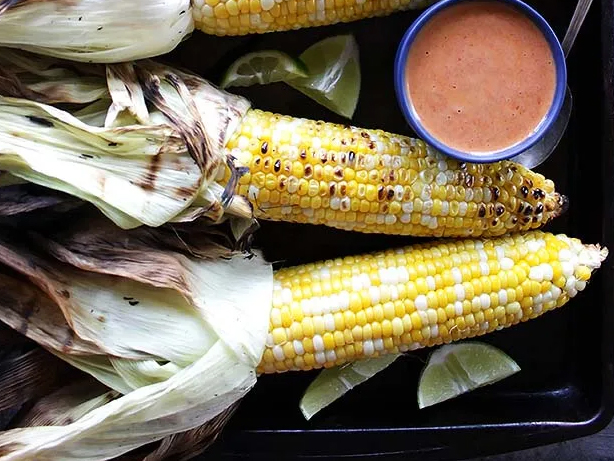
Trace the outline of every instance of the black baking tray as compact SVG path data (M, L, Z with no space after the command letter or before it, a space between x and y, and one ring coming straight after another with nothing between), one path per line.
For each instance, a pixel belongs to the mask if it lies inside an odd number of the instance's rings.
M261 377L256 387L245 399L216 446L201 459L240 459L357 458L442 460L467 458L509 451L576 438L600 431L612 418L614 406L613 363L613 300L614 273L611 256L586 290L566 306L541 318L480 338L509 352L523 370L509 379L428 409L418 410L416 402L417 381L427 350L402 359L306 422L298 409L299 397L316 374L301 372ZM570 196L570 211L549 225L547 229L579 237L588 242L600 242L614 249L612 232L614 167L613 128L614 86L612 0L594 3L568 60L569 85L574 97L573 115L565 137L548 161L536 169L555 181L559 190ZM196 71L216 82L230 63L245 52L262 49L279 49L296 55L319 39L338 34L354 34L360 47L362 75L361 97L352 125L413 135L396 104L393 83L393 62L398 42L418 12L403 12L388 17L326 27L248 37L209 37L198 33L167 57L173 62ZM415 241L411 238L364 235L313 226L263 222L255 243L278 267L397 246ZM254 107L296 116L348 123L282 83L235 90L251 99ZM563 36L576 4L574 0L535 0L529 3L545 16L559 37Z
M480 339L503 349L517 361L523 371L503 381L421 411L416 406L416 385L428 351L419 351L396 361L393 365L330 406L307 423L298 409L300 397L316 373L299 372L261 377L253 390L248 394L216 444L198 460L383 459L455 460L511 451L575 438L599 431L611 421L614 411L614 265L610 256L585 291L562 308L527 323L484 336ZM554 154L537 170L555 181L559 190L570 197L569 211L546 228L614 248L614 24L612 0L595 1L568 61L569 85L574 97L574 108L568 131ZM362 90L353 125L413 135L396 104L392 70L396 46L418 12L405 12L386 17L333 26L246 37L213 37L198 33L164 58L217 82L228 65L245 52L261 49L277 49L296 54L322 38L339 34L354 34L361 50ZM313 226L263 222L254 242L277 267L398 246L416 241L412 238L366 235ZM282 83L262 87L235 90L251 99L254 107L295 116L342 123L349 123ZM572 0L535 0L528 2L546 17L560 38L564 34L576 3Z

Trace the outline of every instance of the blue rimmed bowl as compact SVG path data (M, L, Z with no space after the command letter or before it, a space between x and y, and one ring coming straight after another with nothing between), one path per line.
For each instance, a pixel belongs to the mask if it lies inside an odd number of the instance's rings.
M444 143L431 134L423 125L412 103L406 84L406 74L407 62L410 50L418 34L427 23L437 14L447 8L463 2L479 1L484 2L485 0L441 0L426 10L413 22L404 35L396 53L394 68L394 83L398 103L409 125L424 141L445 154L465 162L482 163L493 162L511 158L525 151L537 143L548 131L557 118L564 102L567 83L567 73L565 57L561 44L556 35L546 20L535 10L527 4L519 0L486 0L487 1L505 3L515 8L532 20L543 34L552 52L556 78L554 96L550 107L542 121L537 126L525 139L511 146L492 152L466 152L458 150Z

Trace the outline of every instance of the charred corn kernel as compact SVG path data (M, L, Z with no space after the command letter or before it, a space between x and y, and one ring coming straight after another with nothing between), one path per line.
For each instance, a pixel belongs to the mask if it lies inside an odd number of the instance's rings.
M469 164L464 166L427 148L421 141L377 130L369 130L301 119L295 119L250 109L226 145L226 152L251 171L248 180L242 180L240 188L254 204L254 213L258 219L327 225L358 232L440 237L493 236L538 228L562 212L567 199L555 192L553 183L542 176L510 161L499 162L484 168ZM463 277L470 281L477 275L492 275L502 263L504 271L516 262L514 251L481 265L479 256L474 259L476 265L465 267ZM524 253L524 262L530 267L539 265L561 249L537 247ZM517 176L531 186L516 187L512 180ZM265 189L269 191L267 207L259 207ZM282 192L289 194L288 207L276 202L281 200ZM445 283L452 274L437 273ZM432 265L424 268L431 276L435 275ZM451 189L455 193L453 201L448 198ZM329 144L330 150L320 147Z
M270 328L259 372L266 373L336 366L355 359L428 347L482 334L536 317L563 304L585 288L592 272L608 253L592 245L583 245L577 240L540 231L530 231L492 240L478 240L446 241L381 252L361 257L351 257L280 270L275 273L275 286L270 317ZM488 269L489 274L475 277L471 269L477 261L482 275ZM522 283L515 280L516 269L528 273ZM512 275L500 284L492 282L492 277L504 279L501 274ZM382 292L389 293L390 301L381 302ZM545 255L556 260L542 261ZM557 285L555 275L564 280ZM545 249L536 258L539 249Z

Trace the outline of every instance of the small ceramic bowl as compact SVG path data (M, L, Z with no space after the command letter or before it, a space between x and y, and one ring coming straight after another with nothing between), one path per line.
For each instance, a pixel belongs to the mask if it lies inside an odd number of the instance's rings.
M397 50L394 67L394 80L397 99L401 109L408 123L412 128L424 141L443 153L465 162L482 163L493 162L513 157L528 149L538 142L546 133L556 119L564 102L567 83L567 74L565 58L560 42L546 20L530 6L519 0L487 0L507 3L523 13L533 21L544 35L552 51L556 77L555 90L552 103L543 120L529 136L522 141L502 150L486 153L473 153L460 151L449 146L440 141L428 132L421 123L409 96L405 79L407 61L410 49L417 35L425 24L438 13L447 8L462 2L467 2L475 0L441 0L423 12L405 33Z

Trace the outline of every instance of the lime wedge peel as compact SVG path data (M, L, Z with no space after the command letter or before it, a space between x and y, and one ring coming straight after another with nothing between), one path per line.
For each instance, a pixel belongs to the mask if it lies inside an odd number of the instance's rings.
M421 409L453 398L480 387L495 383L520 371L518 364L500 349L484 343L476 342L462 342L443 346L434 351L430 356L421 374L418 389L418 405Z
M517 363L501 350L493 346L481 342L469 341L441 346L431 353L420 377L418 388L418 407L422 409L453 398L470 391L497 382L514 374L521 370ZM299 405L301 412L307 420L360 384L366 381L390 365L404 354L392 354L374 358L361 360L341 366L322 370L305 391Z
M308 76L306 67L300 60L293 58L284 52L273 50L266 50L250 53L244 55L232 63L223 76L220 86L223 89L233 86L245 87L257 84L265 84L290 81L295 78Z
M284 82L330 110L351 120L359 99L361 84L358 44L352 35L338 35L321 40L304 51L298 58L294 58L280 51L268 50L249 53L234 61L224 75L219 87L224 89L234 86L246 87L258 84L262 85L271 83Z
M309 72L309 77L301 78L286 82L291 86L335 113L351 119L355 111L359 97L361 85L361 76L359 58L358 44L352 35L342 35L328 38L318 42L303 52L299 58L306 66Z
M306 390L300 402L299 406L302 413L307 420L355 387L369 379L393 363L401 354L391 354L375 358L361 360L342 366L322 370Z

